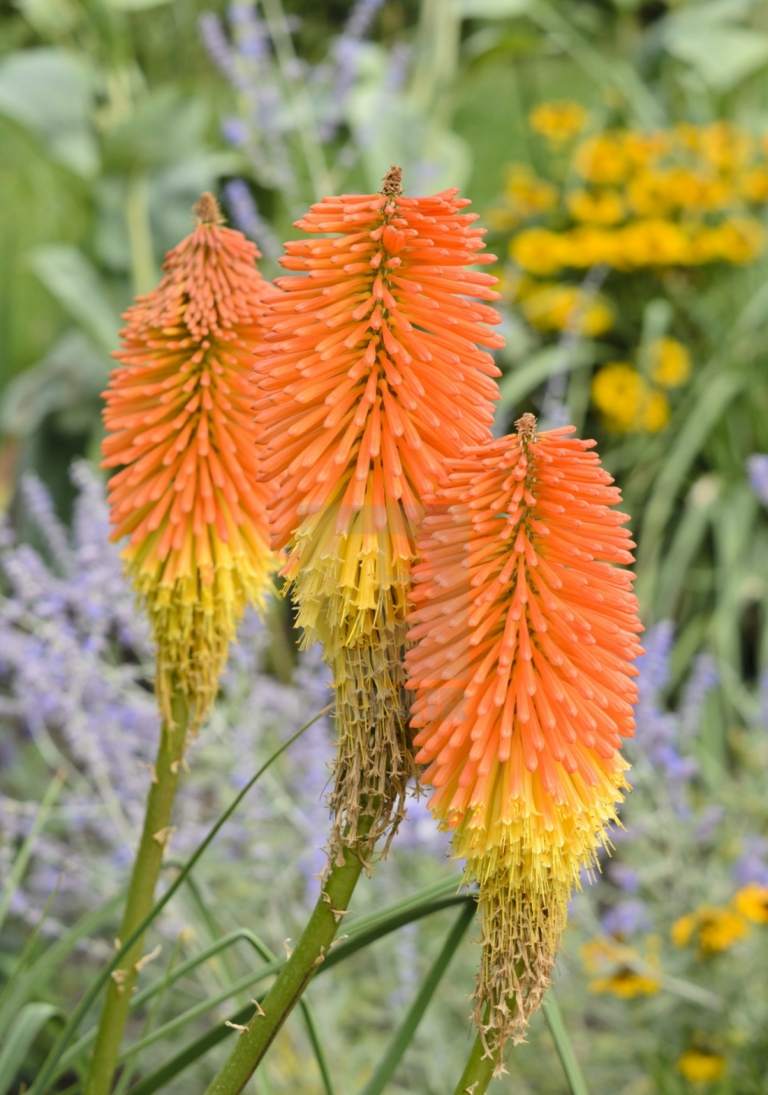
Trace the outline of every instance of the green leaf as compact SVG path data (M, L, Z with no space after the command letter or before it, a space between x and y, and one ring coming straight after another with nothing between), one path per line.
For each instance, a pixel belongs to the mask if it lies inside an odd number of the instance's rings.
M378 914L350 923L349 937L332 949L315 975L320 976L361 949L403 926L446 908L460 904L475 904L474 896L456 894L457 880L453 877ZM232 1027L222 1024L212 1028L189 1044L158 1069L146 1077L130 1091L130 1095L146 1095L163 1090L165 1085L232 1034ZM253 1016L256 1006L249 1004L231 1015L227 1021L233 1024L246 1024ZM250 979L250 985L278 971L285 964L281 963L268 966ZM181 1024L182 1016L165 1025L165 1033L175 1032ZM196 1006L186 1014L191 1018L208 1009ZM248 986L241 982L227 994L233 996ZM211 1008L221 1001L217 998L208 1002Z
M768 36L751 29L731 24L699 24L691 19L671 24L667 29L664 39L668 51L679 60L693 68L705 83L718 92L725 92L736 86L742 80L760 70L768 61Z
M63 774L57 773L48 785L36 813L31 828L13 861L0 895L0 929L2 927L13 897L24 875L39 835L44 827L62 789L65 779Z
M530 6L532 0L459 0L459 14L461 18L506 18L525 14Z
M96 174L98 166L98 151L96 139L90 122L96 80L88 63L81 57L61 49L41 48L15 52L0 62L0 111L35 132L43 141L51 156L84 177L91 178Z
M580 1067L553 991L550 988L542 1003L542 1008L560 1060L566 1077L571 1095L589 1095L588 1088Z
M90 334L96 342L109 353L116 347L120 323L118 313L104 293L99 274L83 253L74 246L55 244L33 250L30 265L42 283L84 331Z
M202 99L189 96L176 87L163 87L142 96L129 116L119 122L107 133L104 143L104 159L109 170L116 173L135 174L162 166L175 164L205 149L208 111Z
M503 414L512 409L517 410L525 399L545 381L556 375L570 373L577 369L589 366L594 360L594 346L588 342L580 342L573 346L564 347L559 345L547 347L530 357L526 364L513 369L503 377L500 383L500 398L497 410L497 414Z
M165 5L173 1L171 0L107 0L108 6L118 11L126 12L141 11Z
M3 1044L0 1050L0 1095L5 1095L10 1091L19 1070L27 1059L29 1051L36 1037L50 1019L59 1013L59 1009L53 1005L41 1002L33 1002L24 1006L16 1016L9 1029L4 1033Z
M317 713L277 748L238 793L209 830L174 880L141 923L126 938L110 960L90 985L74 1009L37 1075L27 1095L43 1095L49 1091L49 1083L57 1073L57 1067L62 1055L79 1029L81 1023L125 955L153 922L183 884L187 877L223 827L249 792L273 763L319 719L331 709L329 704Z
M18 375L8 386L0 403L0 433L16 437L28 436L37 429L49 414L60 414L59 426L72 432L87 432L92 425L99 395L106 383L110 368L109 357L95 346L91 340L80 332L70 331L65 334L39 363Z
M393 1076L404 1054L412 1040L416 1030L454 955L475 914L475 903L467 902L462 909L434 962L423 981L417 994L370 1081L366 1085L362 1095L382 1095Z

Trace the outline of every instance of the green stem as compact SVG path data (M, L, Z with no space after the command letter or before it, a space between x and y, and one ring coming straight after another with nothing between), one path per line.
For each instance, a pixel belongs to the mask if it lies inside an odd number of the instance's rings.
M487 1053L480 1035L478 1033L463 1073L455 1089L454 1095L482 1095L486 1091L491 1080L497 1063L495 1057Z
M366 835L372 819L364 819L359 826L360 838L354 847L344 849L342 861L333 867L326 879L316 906L296 947L255 1014L239 1034L233 1051L221 1070L206 1090L206 1095L233 1095L242 1091L316 971L323 964L346 911L370 848Z
M135 294L148 293L153 287L157 279L157 269L155 264L150 223L148 185L146 177L142 174L134 174L129 177L127 184L126 207L126 221L129 240L133 285Z
M143 829L132 871L120 933L121 940L130 936L152 910L155 890L162 865L165 847L168 838L173 805L183 759L188 727L188 712L186 700L177 692L172 699L172 723L164 723L146 805ZM113 972L102 1009L97 1038L83 1095L108 1095L116 1067L134 985L141 967L143 936L139 936L124 956L121 967Z

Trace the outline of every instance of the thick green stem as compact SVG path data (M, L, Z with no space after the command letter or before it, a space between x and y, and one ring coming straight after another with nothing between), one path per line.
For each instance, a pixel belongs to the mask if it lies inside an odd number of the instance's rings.
M162 864L165 847L171 831L170 824L173 805L183 759L188 727L188 709L184 698L177 693L172 698L173 722L164 724L161 731L160 742L146 805L143 829L132 871L119 938L125 939L142 923L153 907L155 890ZM120 967L113 972L101 1014L96 1042L83 1095L106 1095L110 1092L134 986L142 964L143 937L139 937L126 954Z
M497 1063L495 1057L487 1053L480 1035L478 1033L463 1073L455 1089L454 1095L482 1095L486 1091L491 1080Z
M240 1030L232 1053L219 1073L206 1090L206 1095L236 1095L244 1088L311 979L323 963L341 923L370 849L370 842L365 839L371 819L362 819L359 826L360 838L356 845L343 851L343 861L332 869L326 879L321 894L298 944L248 1025Z

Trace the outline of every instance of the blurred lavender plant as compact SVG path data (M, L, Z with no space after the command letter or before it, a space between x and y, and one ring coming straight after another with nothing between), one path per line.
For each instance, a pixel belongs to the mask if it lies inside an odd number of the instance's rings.
M200 34L209 56L235 92L237 113L222 120L222 135L247 157L253 177L261 186L278 191L287 199L290 215L298 215L309 202L335 190L334 165L347 172L355 164L369 135L362 129L353 133L347 131L349 102L365 66L366 39L385 0L355 0L340 34L330 39L325 57L313 66L298 58L292 39L298 22L286 16L279 2L244 0L229 5L226 21L214 12L205 12L199 20ZM254 238L268 258L280 252L247 184L239 178L228 185L225 196L233 220L237 227ZM389 51L383 87L385 101L405 82L409 52L400 45ZM326 155L328 147L334 145L332 158Z
M86 462L72 466L77 493L70 536L56 516L49 495L37 478L26 476L20 493L26 515L43 546L40 551L18 540L8 524L0 526L0 587L7 593L0 602L0 713L7 728L0 739L3 765L0 775L0 872L5 873L34 816L37 803L28 799L27 774L34 762L51 770L65 769L68 778L52 820L36 847L32 866L14 900L12 912L34 924L53 895L52 915L46 915L44 930L54 932L92 905L92 894L116 892L132 859L159 727L152 687L152 649L144 618L123 575L119 549L109 541L109 521L102 480ZM190 773L178 797L171 857L185 857L202 838L213 821L279 740L326 705L329 698L328 673L317 647L300 655L291 684L281 683L265 671L269 633L255 613L247 613L222 680L221 696L208 725L191 749ZM308 888L315 889L325 862L321 839L328 826L324 794L333 747L327 718L312 725L299 743L226 825L205 868L226 877L273 879L275 847L298 864ZM427 846L441 839L419 803L402 844Z
M25 478L21 496L29 518L45 545L42 552L17 541L7 525L0 541L0 578L8 588L0 606L0 707L9 730L3 736L4 761L0 805L3 856L6 866L34 811L21 798L17 784L31 750L53 769L64 766L69 776L52 825L37 847L33 868L15 899L14 912L33 917L55 890L57 911L75 912L96 893L116 888L132 855L159 727L152 687L151 645L144 619L123 576L118 549L108 540L108 515L101 481L85 462L72 468L77 491L71 539L55 516L50 499L37 478ZM181 856L193 848L232 795L231 785L242 785L262 758L270 738L300 725L327 702L327 676L317 657L308 653L299 663L294 684L284 686L266 674L263 667L267 636L254 614L245 621L222 688L222 698L210 726L195 745L192 773L180 796L172 852ZM254 831L274 815L274 803L253 795L222 833L216 862L237 861L258 867L267 850L253 839ZM323 721L310 728L301 754L306 767L318 748L327 750L328 726ZM319 831L299 805L296 814L302 824L302 847Z

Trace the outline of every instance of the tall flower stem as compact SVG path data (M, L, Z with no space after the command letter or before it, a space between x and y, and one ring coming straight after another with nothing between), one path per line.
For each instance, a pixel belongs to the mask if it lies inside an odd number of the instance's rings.
M142 834L132 870L119 937L126 938L139 926L153 907L155 890L162 864L165 847L171 832L171 815L183 759L189 724L189 711L184 697L178 691L173 694L171 704L172 719L163 724L146 806ZM143 937L139 937L126 955L120 967L113 972L101 1014L96 1042L84 1091L86 1095L106 1095L110 1092L133 990L138 974L146 960L142 955Z
M248 1025L240 1029L234 1049L222 1069L206 1090L206 1095L235 1095L243 1090L314 974L323 963L346 912L353 892L370 851L370 842L366 838L372 817L361 819L358 828L359 838L353 847L345 848L324 882L321 894L297 946Z
M486 1091L491 1080L497 1063L495 1058L487 1052L480 1034L478 1034L464 1070L455 1089L454 1095L482 1095Z

